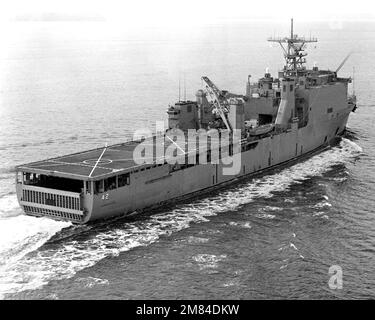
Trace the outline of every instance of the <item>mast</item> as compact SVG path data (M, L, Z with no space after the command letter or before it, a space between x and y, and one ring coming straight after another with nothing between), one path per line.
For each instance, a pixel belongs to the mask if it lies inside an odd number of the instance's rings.
M178 101L181 102L181 85L180 81L181 83L180 74L179 77L179 90L178 88L179 92L179 96Z
M184 101L186 101L186 75L184 72Z
M308 54L304 52L307 43L317 42L317 38L311 37L307 38L303 37L298 37L298 35L294 34L294 30L293 17L291 23L290 37L283 37L285 38L277 37L271 37L267 40L270 42L274 42L279 43L284 53L285 63L284 70L284 74L288 76L297 76L299 72L305 70L304 62L305 64L306 62L305 56Z
M293 18L291 18L291 39L293 39Z

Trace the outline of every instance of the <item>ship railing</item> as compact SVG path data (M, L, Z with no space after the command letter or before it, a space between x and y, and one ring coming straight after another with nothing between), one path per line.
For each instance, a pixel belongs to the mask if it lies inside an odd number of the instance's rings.
M21 203L24 207L25 211L30 211L30 213L38 213L51 215L49 213L57 212L64 215L62 216L68 219L71 219L71 217L82 216L85 214L81 204L81 193L60 190L28 185L23 185L22 190Z

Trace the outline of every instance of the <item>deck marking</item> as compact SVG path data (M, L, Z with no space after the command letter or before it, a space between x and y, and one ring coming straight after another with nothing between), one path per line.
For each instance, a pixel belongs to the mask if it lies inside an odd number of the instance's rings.
M50 164L44 164L38 165L34 165L31 167L29 168L39 168L52 166L65 165L67 164L61 163L52 163Z
M89 167L92 168L93 166L94 165L84 164L81 162L67 162L51 160L49 161L52 162L62 165L73 165L85 167ZM97 168L105 169L109 169L111 168L101 167L98 166Z
M85 178L87 178L87 176L85 175L78 174L74 173L66 172L56 170L52 170L40 169L42 170L51 172L56 173L66 174L70 175L77 176ZM29 167L25 167L23 168L30 169L37 169L39 168Z
M119 152L123 152L125 150L127 149L122 149L118 150L120 149L109 148L109 151Z
M129 152L134 151L134 146L139 145L139 142L131 142L129 143L109 146L106 145L98 160L90 158L76 162L71 162L61 161L64 159L71 159L75 156L78 156L91 154L100 150L99 148L75 154L62 156L55 158L47 159L41 162L30 163L28 169L38 169L63 173L86 177L93 177L94 170L97 168L110 171L110 172L97 175L94 177L104 176L114 172L126 170L131 170L142 167L144 165L126 166L123 168L115 169L109 164L124 161L135 161L131 158L111 159L103 159L104 154L107 150L107 156L110 151L129 153ZM85 175L70 173L69 170L65 171L61 171L50 169L48 167L53 167L58 165L87 167L92 169L89 176ZM187 155L190 156L195 154L200 148L194 148L190 149L186 152L174 141L168 136L166 136L169 141L165 141L165 148L166 148L173 143L175 145L184 153L177 158ZM145 158L148 160L152 160L152 162L146 164L155 165L160 160L168 161L170 159L174 159L174 157L169 157L165 155L159 157ZM225 143L221 146L225 147L229 145ZM111 163L103 163L103 161L107 161ZM107 168L102 165L109 165ZM146 145L153 145L152 143L148 144ZM49 161L48 165L45 161ZM92 161L92 165L88 163ZM185 141L185 146L188 144ZM117 149L112 149L113 146ZM216 140L220 142L220 139ZM245 141L241 141L241 144Z
M96 161L96 159L85 159L87 160L83 160L82 163L92 166L93 166ZM104 165L109 164L113 162L111 159L103 159L98 162L102 165Z
M105 152L107 148L107 147L106 145L102 152L95 165L91 171L89 175L90 178L91 176L98 164Z

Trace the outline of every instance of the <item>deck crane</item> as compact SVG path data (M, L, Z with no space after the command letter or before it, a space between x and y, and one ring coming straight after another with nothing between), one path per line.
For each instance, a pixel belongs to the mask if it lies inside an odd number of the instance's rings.
M342 68L345 63L351 55L352 53L350 52L344 59L336 70L335 73L337 76L338 71Z
M219 114L225 125L228 131L231 132L232 130L230 123L229 123L226 115L229 111L229 104L222 91L218 89L216 85L207 77L203 75L202 79L205 83L206 85L206 89L210 96L214 104L215 108L215 109Z

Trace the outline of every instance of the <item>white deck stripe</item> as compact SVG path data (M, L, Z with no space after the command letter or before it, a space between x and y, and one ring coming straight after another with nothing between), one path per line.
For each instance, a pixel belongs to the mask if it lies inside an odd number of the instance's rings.
M105 147L101 154L92 170L89 175L90 178L91 176L98 164L105 152L107 148L108 147Z

